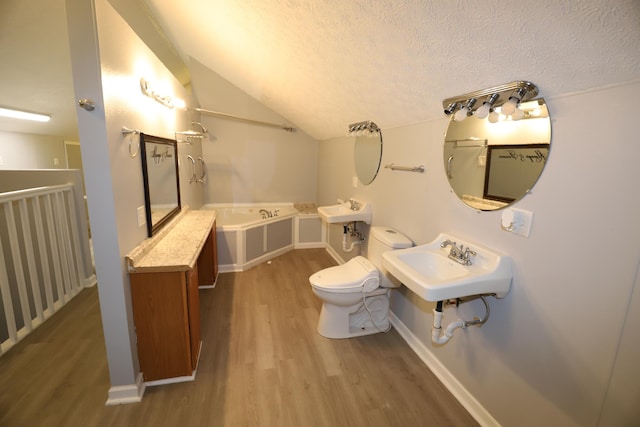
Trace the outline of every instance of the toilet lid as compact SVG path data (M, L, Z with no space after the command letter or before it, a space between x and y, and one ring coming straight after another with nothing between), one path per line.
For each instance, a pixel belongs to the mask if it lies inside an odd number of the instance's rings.
M358 255L343 265L331 267L322 270L311 275L309 279L311 285L319 289L337 293L362 292L364 287L364 292L370 292L378 287L379 283L379 273L376 267L367 259Z

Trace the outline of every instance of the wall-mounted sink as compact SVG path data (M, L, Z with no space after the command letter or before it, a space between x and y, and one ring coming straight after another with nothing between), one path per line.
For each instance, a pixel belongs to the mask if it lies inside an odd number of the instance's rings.
M357 202L352 200L347 202L329 206L318 207L318 213L321 218L328 223L344 224L356 221L362 221L368 224L371 224L372 212L371 205L368 203Z
M383 253L383 265L392 274L411 290L427 301L440 301L473 295L492 294L499 298L505 297L510 288L512 277L512 270L510 257L497 253L485 247L445 234L440 234L433 242L411 248L387 252ZM462 245L476 255L469 256L472 265L465 265L450 258L451 246L441 247L445 241L457 242L457 249Z

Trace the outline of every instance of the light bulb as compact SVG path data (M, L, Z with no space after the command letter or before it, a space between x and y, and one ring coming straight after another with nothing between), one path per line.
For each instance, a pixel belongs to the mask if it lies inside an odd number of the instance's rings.
M502 106L502 113L506 115L512 115L515 110L518 104L519 100L518 98L514 97L510 97L508 101Z
M512 114L512 120L517 121L523 119L525 116L525 112L520 109L517 108Z
M465 120L467 117L469 110L467 107L463 107L455 113L454 117L454 121L460 122Z
M489 115L488 119L490 123L497 123L499 120L499 113L495 111L492 111Z
M482 119L486 118L489 114L491 109L491 105L486 102L475 111L475 115L478 119Z

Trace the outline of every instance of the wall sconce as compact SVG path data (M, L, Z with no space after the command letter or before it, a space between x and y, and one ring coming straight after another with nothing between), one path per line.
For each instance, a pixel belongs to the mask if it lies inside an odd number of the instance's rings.
M38 113L34 113L5 107L0 107L0 116L10 118L25 120L35 121L42 122L47 122L52 118L48 115Z
M461 121L474 114L478 119L483 119L489 116L489 121L493 123L498 122L498 113L494 110L501 106L501 113L507 116L511 115L514 120L525 118L534 117L532 115L522 114L518 107L520 103L533 99L538 95L538 89L533 83L526 81L517 81L510 83L485 89L446 99L443 101L444 113L449 116L453 114L453 120L457 121ZM474 112L473 107L477 104L481 105Z
M144 78L140 78L140 87L143 94L153 99L168 108L184 108L187 106L183 100L177 98L173 99L171 96L158 94L152 88L150 83Z
M348 130L347 136L363 136L361 135L370 136L375 136L379 134L380 130L378 126L373 122L371 121L364 121L349 125Z

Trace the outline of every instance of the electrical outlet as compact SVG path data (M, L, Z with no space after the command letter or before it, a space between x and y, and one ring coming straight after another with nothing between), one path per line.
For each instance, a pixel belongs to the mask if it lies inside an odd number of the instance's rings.
M145 225L146 223L146 216L145 207L140 205L137 209L137 218L138 226L141 227Z
M59 159L56 157L53 158L53 163L55 166L59 165Z
M357 188L358 186L358 178L357 176L353 176L352 179L352 184L353 188Z
M4 165L4 162L2 156L0 156L0 165Z

